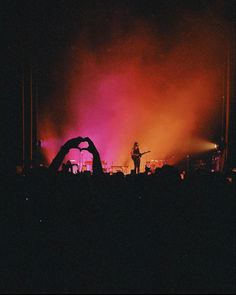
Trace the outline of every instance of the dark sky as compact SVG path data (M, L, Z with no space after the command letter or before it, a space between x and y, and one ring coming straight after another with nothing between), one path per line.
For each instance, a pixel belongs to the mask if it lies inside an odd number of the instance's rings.
M90 47L96 50L112 38L112 26L117 26L122 32L126 32L135 20L142 20L151 24L153 29L164 37L166 49L177 41L185 27L185 18L203 15L208 12L220 22L234 25L236 0L218 0L179 0L175 0L116 1L111 0L103 1L93 0L79 1L62 0L54 1L22 1L0 1L1 38L2 60L1 74L3 83L1 95L2 108L3 112L1 121L3 129L2 134L3 142L2 159L6 150L11 151L9 157L16 157L15 152L19 145L20 105L22 68L28 69L30 63L37 72L42 97L46 96L52 86L49 74L57 62L63 60L65 51L73 45L73 39L86 31ZM13 147L6 149L7 145Z

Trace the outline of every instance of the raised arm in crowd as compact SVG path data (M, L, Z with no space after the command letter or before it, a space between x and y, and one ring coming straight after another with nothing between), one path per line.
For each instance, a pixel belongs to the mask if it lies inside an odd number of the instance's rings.
M93 175L99 175L103 174L103 171L99 153L97 149L91 139L88 137L82 138L84 137L77 137L69 140L63 145L56 156L52 161L49 167L50 171L58 171L65 157L69 152L72 149L86 150L92 154L93 156ZM81 142L86 142L88 143L88 147L84 148L80 148L79 146Z

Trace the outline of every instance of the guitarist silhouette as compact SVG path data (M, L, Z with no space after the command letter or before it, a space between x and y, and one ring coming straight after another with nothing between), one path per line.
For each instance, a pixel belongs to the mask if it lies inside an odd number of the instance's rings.
M150 152L151 151L143 152L145 153L140 153L138 142L135 142L131 151L131 157L134 163L134 168L135 174L138 174L140 171L140 160L142 156L143 155Z

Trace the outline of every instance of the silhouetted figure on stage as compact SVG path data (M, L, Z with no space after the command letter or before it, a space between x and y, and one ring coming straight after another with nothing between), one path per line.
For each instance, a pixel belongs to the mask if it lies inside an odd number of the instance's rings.
M131 156L134 163L134 170L135 174L138 174L140 171L140 162L141 154L139 148L139 146L137 142L135 142L131 151Z
M96 148L94 144L91 140L91 139L87 137L84 138L80 137L76 137L78 138L73 138L69 140L63 145L58 153L51 163L49 167L49 169L56 172L60 167L63 161L63 160L70 150L71 149L75 148L81 150L79 151L86 150L89 152L93 155L93 175L99 175L103 174L103 171L99 153ZM89 147L85 148L80 148L79 146L81 142L87 142Z

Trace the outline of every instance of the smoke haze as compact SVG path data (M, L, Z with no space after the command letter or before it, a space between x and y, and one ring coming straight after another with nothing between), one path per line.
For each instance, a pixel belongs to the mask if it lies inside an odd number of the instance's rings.
M164 31L158 28L157 23L143 19L124 19L119 22L115 16L109 27L99 32L100 36L94 36L90 28L84 28L72 38L70 49L65 53L63 62L63 74L56 81L55 90L47 106L42 110L41 119L40 135L44 143L44 151L48 161L52 160L60 146L71 137L82 136L88 136L93 140L101 154L101 158L114 165L132 165L129 153L134 142L139 141L141 152L152 150L143 161L150 159L171 159L171 164L175 164L189 153L202 152L206 147L206 143L210 141L212 135L219 124L224 70L229 30L227 23L208 10L203 14L196 15L186 11L181 14L175 27ZM81 157L78 150L70 153L68 157L72 159ZM90 160L90 155L85 152L84 157Z

